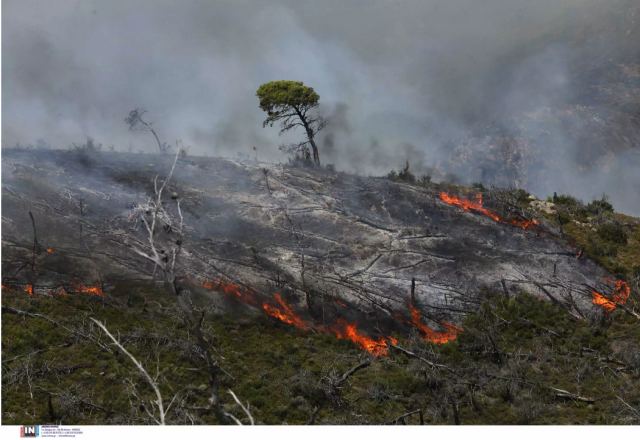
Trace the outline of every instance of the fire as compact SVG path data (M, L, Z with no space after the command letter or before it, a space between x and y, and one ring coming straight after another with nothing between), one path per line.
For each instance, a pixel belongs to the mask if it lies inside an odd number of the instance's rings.
M614 301L610 300L603 295L596 291L592 291L592 303L601 307L608 312L612 312L616 309L617 305Z
M613 301L619 304L625 304L630 296L631 290L629 285L625 281L621 280L615 280L614 292L612 296Z
M536 226L540 224L539 223L536 219L529 220L525 219L513 219L509 221L509 223L522 229L527 230Z
M457 338L458 334L462 332L462 329L450 323L444 322L441 325L447 330L443 331L436 331L431 328L422 322L421 312L417 308L410 304L411 322L420 332L425 340L437 344L444 344L452 341Z
M77 284L72 287L77 291L77 292L90 295L97 296L104 296L104 292L100 286L86 286L82 284Z
M24 289L25 293L30 296L33 296L34 292L34 289L32 284L27 284Z
M482 214L490 218L496 222L510 224L525 230L527 230L539 225L538 221L534 219L530 220L526 219L504 219L495 212L488 209L483 206L483 197L481 193L477 193L474 200L462 198L444 192L440 192L439 196L442 201L450 205L459 207L466 211L470 211Z
M343 320L339 320L338 325L333 327L332 330L335 335L338 339L345 339L349 340L374 356L387 356L389 351L389 343L394 345L397 344L397 339L390 337L381 337L376 340L359 332L356 323L349 323Z
M220 291L227 295L230 295L247 304L257 306L258 304L255 298L255 292L250 289L241 286L232 282L219 278L212 280L205 280L202 284L203 288L210 290Z
M631 292L630 286L624 280L615 280L614 283L613 292L610 299L605 296L601 293L595 290L592 291L592 303L603 308L606 312L611 313L617 308L617 305L622 305L626 303L630 296Z
M450 205L459 207L466 211L474 211L485 215L497 222L501 222L501 218L498 214L483 207L483 199L481 193L477 193L475 201L458 197L441 191L440 196L441 200Z
M302 318L284 299L280 293L275 293L271 301L261 301L256 291L238 285L232 282L218 278L213 280L207 280L201 283L203 288L222 292L243 303L258 306L269 316L287 324L302 330L314 330L321 333L334 334L337 338L348 340L364 350L375 356L387 356L389 352L389 346L398 344L398 340L390 336L382 336L376 339L367 335L358 329L357 324L339 318L335 324L326 326L318 326ZM462 330L449 322L441 324L447 330L439 332L431 329L422 323L417 309L417 322L426 340L440 344L454 340ZM344 308L348 305L335 298L336 304Z
M292 325L300 329L305 330L309 328L308 324L294 312L292 308L286 303L279 293L275 293L274 298L278 305L279 306L274 306L268 303L263 303L262 307L266 314L279 320L287 324Z
M52 254L55 253L55 249L51 247L50 247L46 249L46 251L48 254Z

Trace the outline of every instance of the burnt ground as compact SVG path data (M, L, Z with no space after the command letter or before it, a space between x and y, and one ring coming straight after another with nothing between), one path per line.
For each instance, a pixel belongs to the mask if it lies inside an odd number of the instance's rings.
M496 222L486 216L443 203L438 196L442 185L420 187L379 178L261 163L243 163L228 159L187 157L179 160L170 189L181 199L187 231L181 257L191 287L220 305L221 294L200 288L203 280L222 279L250 288L268 297L278 290L302 313L315 319L338 312L374 325L406 311L412 277L416 280L415 300L428 320L461 322L463 315L476 309L484 290L500 291L506 295L528 292L563 305L575 316L592 313L591 291L608 273L587 258L576 258L576 249L563 242L556 230L542 220L540 225L530 230ZM4 150L2 164L2 283L15 286L33 284L35 293L47 293L61 286L71 291L76 284L101 285L106 292L120 280L149 280L153 268L123 245L132 226L129 216L132 207L150 196L155 175L166 176L173 158L166 156L99 152ZM29 212L33 214L38 239L34 254L34 234ZM490 193L484 203L491 208Z

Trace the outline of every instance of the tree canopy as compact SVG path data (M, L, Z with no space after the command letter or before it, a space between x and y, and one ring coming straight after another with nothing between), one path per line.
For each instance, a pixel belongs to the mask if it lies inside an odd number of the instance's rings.
M312 147L314 159L314 163L318 166L320 165L319 154L314 138L318 131L325 125L321 117L310 113L310 111L318 107L319 96L312 87L306 86L301 81L279 80L262 84L258 89L256 94L259 99L259 107L267 113L267 117L263 122L263 127L270 126L277 122L281 123L280 134L297 127L303 127L307 135L307 140L298 146L307 150L307 144Z

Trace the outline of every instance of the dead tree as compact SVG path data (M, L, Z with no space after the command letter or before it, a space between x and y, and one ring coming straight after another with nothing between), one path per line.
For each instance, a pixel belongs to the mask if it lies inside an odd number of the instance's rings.
M188 275L180 260L183 251L184 229L185 228L180 195L174 190L168 197L169 186L181 153L180 148L176 153L167 176L163 180L156 175L153 181L153 192L145 202L135 205L129 216L133 226L122 242L135 254L152 264L153 277L160 277L175 296L178 305L182 311L185 323L195 337L196 344L204 358L208 375L210 393L208 409L213 411L219 423L224 424L240 421L225 411L221 402L219 378L223 372L213 354L202 327L206 312L197 309L191 301L189 290L184 283ZM248 411L242 404L238 403L244 412ZM234 400L239 402L233 393ZM253 418L248 419L253 423Z
M137 108L130 111L128 115L125 119L125 121L128 125L130 130L134 130L138 129L150 132L153 136L156 142L161 153L165 153L169 152L170 148L168 144L161 142L159 137L153 127L152 123L147 121L143 119L143 115L147 112L143 109Z

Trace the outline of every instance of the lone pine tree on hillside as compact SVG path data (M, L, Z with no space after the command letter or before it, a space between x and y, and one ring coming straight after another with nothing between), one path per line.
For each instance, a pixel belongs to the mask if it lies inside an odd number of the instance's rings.
M263 123L263 127L272 126L277 122L281 123L280 135L296 127L304 128L308 140L297 145L301 149L306 149L307 145L312 148L314 166L320 166L320 161L318 149L314 139L316 134L324 127L325 122L317 112L319 96L311 87L305 86L301 81L279 80L266 83L258 88L257 92L260 108L268 114Z

